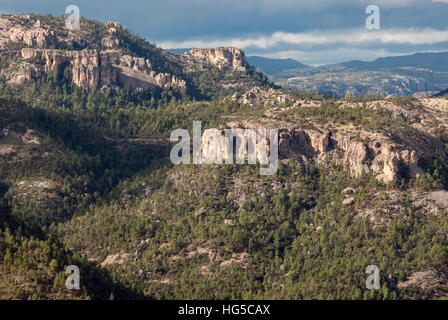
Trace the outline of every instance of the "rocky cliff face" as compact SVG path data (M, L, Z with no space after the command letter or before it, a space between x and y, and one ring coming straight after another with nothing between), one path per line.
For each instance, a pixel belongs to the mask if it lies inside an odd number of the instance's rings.
M100 25L87 21L82 21L80 30L64 30L64 19L44 17L42 21L34 15L0 15L0 55L8 55L9 65L0 69L0 75L5 81L19 84L48 73L55 73L69 77L75 85L90 88L96 86L117 86L127 88L160 89L174 89L182 92L186 90L187 84L184 74L190 72L207 72L212 65L224 72L233 71L247 72L250 67L247 62L243 51L236 48L192 49L187 55L178 55L145 45L135 39L117 22L109 22L105 25ZM227 82L216 85L229 86Z
M66 50L23 48L21 51L21 57L23 62L29 68L22 68L11 75L10 81L18 83L29 80L43 72L60 74L66 71L74 84L84 87L91 87L101 85L110 85L114 84L129 88L152 88L159 87L165 89L174 88L180 90L185 90L186 86L185 81L167 73L157 73L152 69L150 61L147 59L126 55L122 55L115 51L111 50L102 51L92 50L84 50L80 51ZM44 67L37 65L31 65L25 61L36 58L42 61Z
M232 47L217 47L219 48L204 49L192 48L188 53L190 56L206 61L206 62L218 67L220 69L227 68L231 68L236 71L246 72L249 68L244 52L240 49Z
M434 130L447 130L445 124L448 119L446 115L448 111L448 101L443 99L424 99L415 101L416 105L412 107L401 105L390 100L385 100L359 104L341 102L340 109L349 108L365 108L373 110L380 108L391 112L390 118L403 119L407 122L406 128L389 128L379 131L361 127L357 123L337 122L322 123L312 117L304 121L295 122L294 111L322 108L322 102L304 99L295 99L290 95L286 95L285 99L293 106L281 108L277 107L268 109L263 115L255 119L234 121L227 123L226 127L231 128L251 129L255 131L262 129L277 129L279 133L278 138L278 155L280 160L293 158L299 160L305 166L312 164L320 164L327 165L334 164L341 165L355 177L360 177L371 174L380 181L387 183L402 178L418 178L426 173L419 164L422 157L441 155L446 156L444 144L438 137L434 135ZM238 103L265 105L275 105L285 93L279 91L254 88L238 97L233 97ZM215 157L214 139L203 137L202 144L203 156ZM226 147L225 134L222 128L220 142L224 160L229 155ZM244 151L247 155L247 145L243 145Z
M41 48L45 48L55 44L56 43L56 39L54 31L44 28L40 20L34 20L28 15L19 17L15 16L10 16L6 19L0 19L0 48L4 47L8 42L23 43L29 46L35 46Z
M379 180L386 183L398 179L401 170L407 169L411 178L419 178L424 172L418 165L419 158L415 150L409 150L389 142L383 137L378 136L373 133L365 133L376 138L368 143L363 142L344 131L323 131L297 128L284 123L268 121L252 122L243 121L227 123L230 128L252 129L256 132L260 129L277 129L279 133L278 138L278 154L279 160L293 158L301 160L306 165L312 162L321 164L338 163L343 166L355 177L361 177L371 173ZM215 137L202 136L202 154L204 162L214 158L216 150L222 150L222 159L226 159L229 154L225 138L225 131L221 130L220 149L216 148ZM241 145L246 159L248 150L247 140ZM255 150L258 156L258 143L256 142Z

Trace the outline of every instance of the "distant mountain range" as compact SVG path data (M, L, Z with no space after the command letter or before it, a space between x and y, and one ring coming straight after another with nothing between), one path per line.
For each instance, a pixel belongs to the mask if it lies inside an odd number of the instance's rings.
M310 66L304 64L293 59L276 59L258 56L247 56L247 60L249 64L257 68L261 71L266 73L284 71L284 70L299 69L309 68ZM191 50L191 48L178 48L176 49L168 49L168 51L179 54L184 54Z
M278 88L247 62L244 51L231 47L191 49L185 54L170 53L150 43L117 22L102 23L82 17L80 29L67 30L65 18L48 15L0 15L0 300L80 300L160 300L277 299L408 300L448 298L448 214L448 142L446 138L448 99L329 100L319 95ZM362 90L409 90L420 85L424 88L441 84L443 72L406 66L380 69L341 65L275 71L290 80L299 72L303 73L292 84L336 92L352 87ZM381 290L364 289L364 268L371 263L381 265ZM199 162L190 163L190 132L199 139ZM271 71L299 64L292 61L261 59ZM260 161L268 155L270 172ZM259 162L249 165L246 156Z
M386 95L412 95L416 94L420 96L431 95L448 88L448 51L440 53L417 53L412 55L387 57L377 59L369 62L361 61L351 61L343 63L308 68L273 71L262 70L277 84L285 87L294 88L304 91L320 92L332 96L341 97L349 92L355 94L371 94L382 93Z
M355 60L346 62L315 67L306 65L293 59L277 59L258 56L247 56L248 63L267 75L273 81L278 85L289 88L294 88L300 91L311 92L319 92L329 96L340 97L349 93L356 94L373 94L382 93L387 96L392 95L402 95L431 96L448 88L448 51L438 53L417 53L410 55L385 57L370 61ZM182 54L188 52L189 48L171 49L169 51Z
M186 53L192 49L190 48L177 48L175 49L168 49L166 50L174 53L181 54L182 54Z
M435 95L433 96L435 97L439 97L443 96L448 95L448 89L446 89L441 91Z
M341 64L349 67L362 68L366 69L371 68L375 69L382 68L412 67L417 68L422 68L427 69L438 72L448 72L448 52L442 52L440 53L418 53L410 55L402 56L395 56L380 58L370 62L359 61L352 61Z
M247 60L251 65L256 67L264 72L275 72L294 69L301 69L310 68L310 66L304 64L292 59L275 59L257 56L247 56Z

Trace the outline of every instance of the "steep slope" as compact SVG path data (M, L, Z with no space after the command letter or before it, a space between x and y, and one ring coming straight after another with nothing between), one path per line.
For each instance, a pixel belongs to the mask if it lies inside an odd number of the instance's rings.
M438 299L447 297L448 207L448 100L441 98L422 99L410 98L354 97L327 100L321 95L274 88L249 66L242 51L235 48L193 49L183 54L168 53L136 37L116 23L102 24L83 19L80 31L64 31L62 17L32 16L1 16L1 73L6 81L0 82L0 266L2 277L0 292L1 298L102 299L114 298L217 299L406 299L415 298ZM274 176L260 176L258 165L173 165L169 159L169 134L177 128L192 129L193 120L202 120L202 128L262 128L279 130L279 168ZM77 264L82 272L82 290L74 293L63 287L66 265ZM373 264L380 268L381 290L370 290L365 287L366 267ZM155 81L162 73L185 83L185 92L170 84L167 88ZM212 142L204 138L203 151Z
M0 180L10 188L5 196L17 215L30 222L34 221L44 225L68 219L74 214L81 212L98 197L109 189L121 179L149 166L151 161L166 155L165 147L154 145L122 145L101 135L92 124L70 115L33 108L22 102L0 99L0 171Z
M278 173L273 176L260 176L257 165L212 165L163 167L155 172L135 176L124 182L113 191L112 199L127 199L124 207L119 200L95 207L82 217L59 225L57 232L69 248L81 252L126 279L133 279L133 283L144 292L162 298L226 299L230 298L309 299L441 298L446 296L448 289L445 270L447 241L446 234L448 201L446 131L448 105L445 99L394 99L358 102L314 100L290 94L287 102L275 107L261 107L265 99L272 101L288 92L260 91L253 98L254 105L244 104L233 113L224 115L225 127L256 128L279 128L279 154L281 161ZM365 267L369 264L380 265L382 289L378 291L365 290ZM421 278L420 272L430 275ZM203 148L209 142L203 139ZM184 110L193 110L191 105Z
M97 87L103 90L109 88L148 89L152 91L170 91L202 98L225 93L230 86L233 90L240 88L247 88L254 84L269 85L267 79L253 70L247 63L243 52L235 48L218 48L212 51L192 50L188 54L181 55L162 50L133 34L116 22L110 22L105 25L94 21L81 19L80 30L68 30L64 28L65 19L51 16L24 15L0 15L0 32L1 78L10 83L21 83L34 80L46 75L52 74L59 78L65 78L78 86L89 88ZM213 71L216 68L220 69L218 73ZM205 83L208 88L202 88Z
M98 268L94 263L88 261L79 255L65 250L59 241L52 237L48 237L35 228L30 227L29 223L20 220L10 214L9 209L0 197L0 295L0 299L42 299L49 300L62 299L66 300L91 299L109 299L113 298L126 299L134 299L143 298L142 294L127 287L118 281L112 279L106 270ZM67 275L65 271L68 265L77 265L80 269L80 290L68 290L65 284Z

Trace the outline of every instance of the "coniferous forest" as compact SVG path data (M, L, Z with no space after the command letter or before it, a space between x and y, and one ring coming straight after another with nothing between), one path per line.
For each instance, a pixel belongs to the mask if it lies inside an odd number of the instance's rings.
M82 18L80 23L88 32L71 33L61 28L64 18L42 15L1 15L2 23L21 23L26 32L38 28L55 31L54 39L43 45L10 41L0 53L0 299L379 299L446 299L448 295L448 169L448 98L385 97L381 94L350 96L338 99L320 94L280 88L245 62L244 52L240 65L217 66L201 57L168 53L120 26L105 24ZM260 176L258 164L174 165L170 160L172 130L182 128L191 131L194 120L202 121L202 129L231 127L235 121L241 126L267 126L279 129L279 168L273 176ZM75 84L76 60L66 60L56 71L50 69L50 58L64 52L66 57L95 51L100 57L107 49L115 49L111 72L117 72L115 84L100 78L94 85ZM68 265L77 265L80 271L80 290L67 290L66 284ZM366 287L366 268L374 264L380 271L380 287L374 290ZM172 86L154 82L158 74L176 76ZM11 81L23 70L32 70L30 77L21 82ZM137 80L130 80L131 71L145 73ZM33 50L33 57L24 58L25 50ZM105 39L111 40L116 47L108 48ZM133 65L122 62L132 58Z

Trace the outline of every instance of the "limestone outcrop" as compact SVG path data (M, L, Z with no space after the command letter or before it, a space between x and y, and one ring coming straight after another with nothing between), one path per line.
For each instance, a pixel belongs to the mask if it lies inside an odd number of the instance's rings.
M226 124L230 128L252 129L256 132L260 129L278 129L278 156L280 160L294 158L306 163L314 162L323 164L338 163L342 165L355 177L361 177L371 172L379 181L386 183L398 179L404 168L408 173L410 178L417 178L423 174L423 170L418 165L419 156L415 150L408 150L381 137L372 133L369 135L376 138L368 142L362 141L344 130L337 131L309 129L304 129L278 122L265 122L239 121ZM216 137L203 135L202 140L202 157L215 158L215 152L222 151L222 159L226 159L229 153L224 130L221 130L220 148L215 146ZM248 151L247 138L242 144L243 149L235 152L244 152L246 160ZM258 156L258 148L263 146L258 146L258 140L255 144L255 150Z
M9 41L17 43L23 43L28 46L35 46L39 48L46 48L56 43L56 38L55 34L53 30L49 30L43 27L40 20L32 21L28 24L17 23L14 19L2 19L0 23L0 47L8 43ZM30 20L29 16L25 16Z
M145 89L159 87L165 89L175 88L181 90L185 90L186 85L185 81L167 73L156 73L152 68L151 62L147 59L125 55L121 55L113 50L98 51L96 50L81 50L83 51L45 49L23 48L21 51L21 58L26 61L37 58L43 63L42 72L60 74L67 72L73 83L79 86L92 88L97 85L105 85L118 84L124 87L133 88L143 88ZM18 83L21 81L28 80L38 73L39 66L34 65L34 68L29 68L25 70L21 70L21 75L14 78L14 82Z
M277 106L286 103L293 103L297 101L297 98L292 95L288 92L285 92L271 88L266 90L257 86L241 94L237 92L232 95L231 99L239 104L255 105L270 106Z
M370 141L366 143L344 132L339 132L296 129L284 129L280 131L279 140L279 158L288 158L296 156L304 156L309 159L313 159L320 163L331 161L339 162L356 177L360 177L371 172L378 180L385 182L393 181L399 177L401 166L408 168L410 178L416 178L422 175L423 171L418 165L419 158L415 150L407 150L384 139ZM338 158L336 150L342 151L342 158Z
M188 55L198 58L207 62L221 69L228 67L236 71L245 72L249 70L249 65L246 59L244 52L240 49L232 47L220 47L216 48L194 48L189 51Z
M190 81L192 86L198 86L189 78L189 74L208 72L214 67L220 70L225 77L215 75L212 86L220 87L229 92L235 88L247 89L260 83L249 77L239 77L234 79L228 75L235 71L244 73L252 70L242 50L231 47L223 47L208 49L192 49L186 54L177 54L157 48L141 39L136 38L117 22L110 21L103 25L83 19L80 30L66 30L64 18L60 17L51 18L34 15L0 15L0 57L7 55L11 63L0 70L0 79L7 82L19 84L52 72L70 79L74 84L87 88L98 86L102 88L130 88L173 90L185 93L187 85L186 81Z

